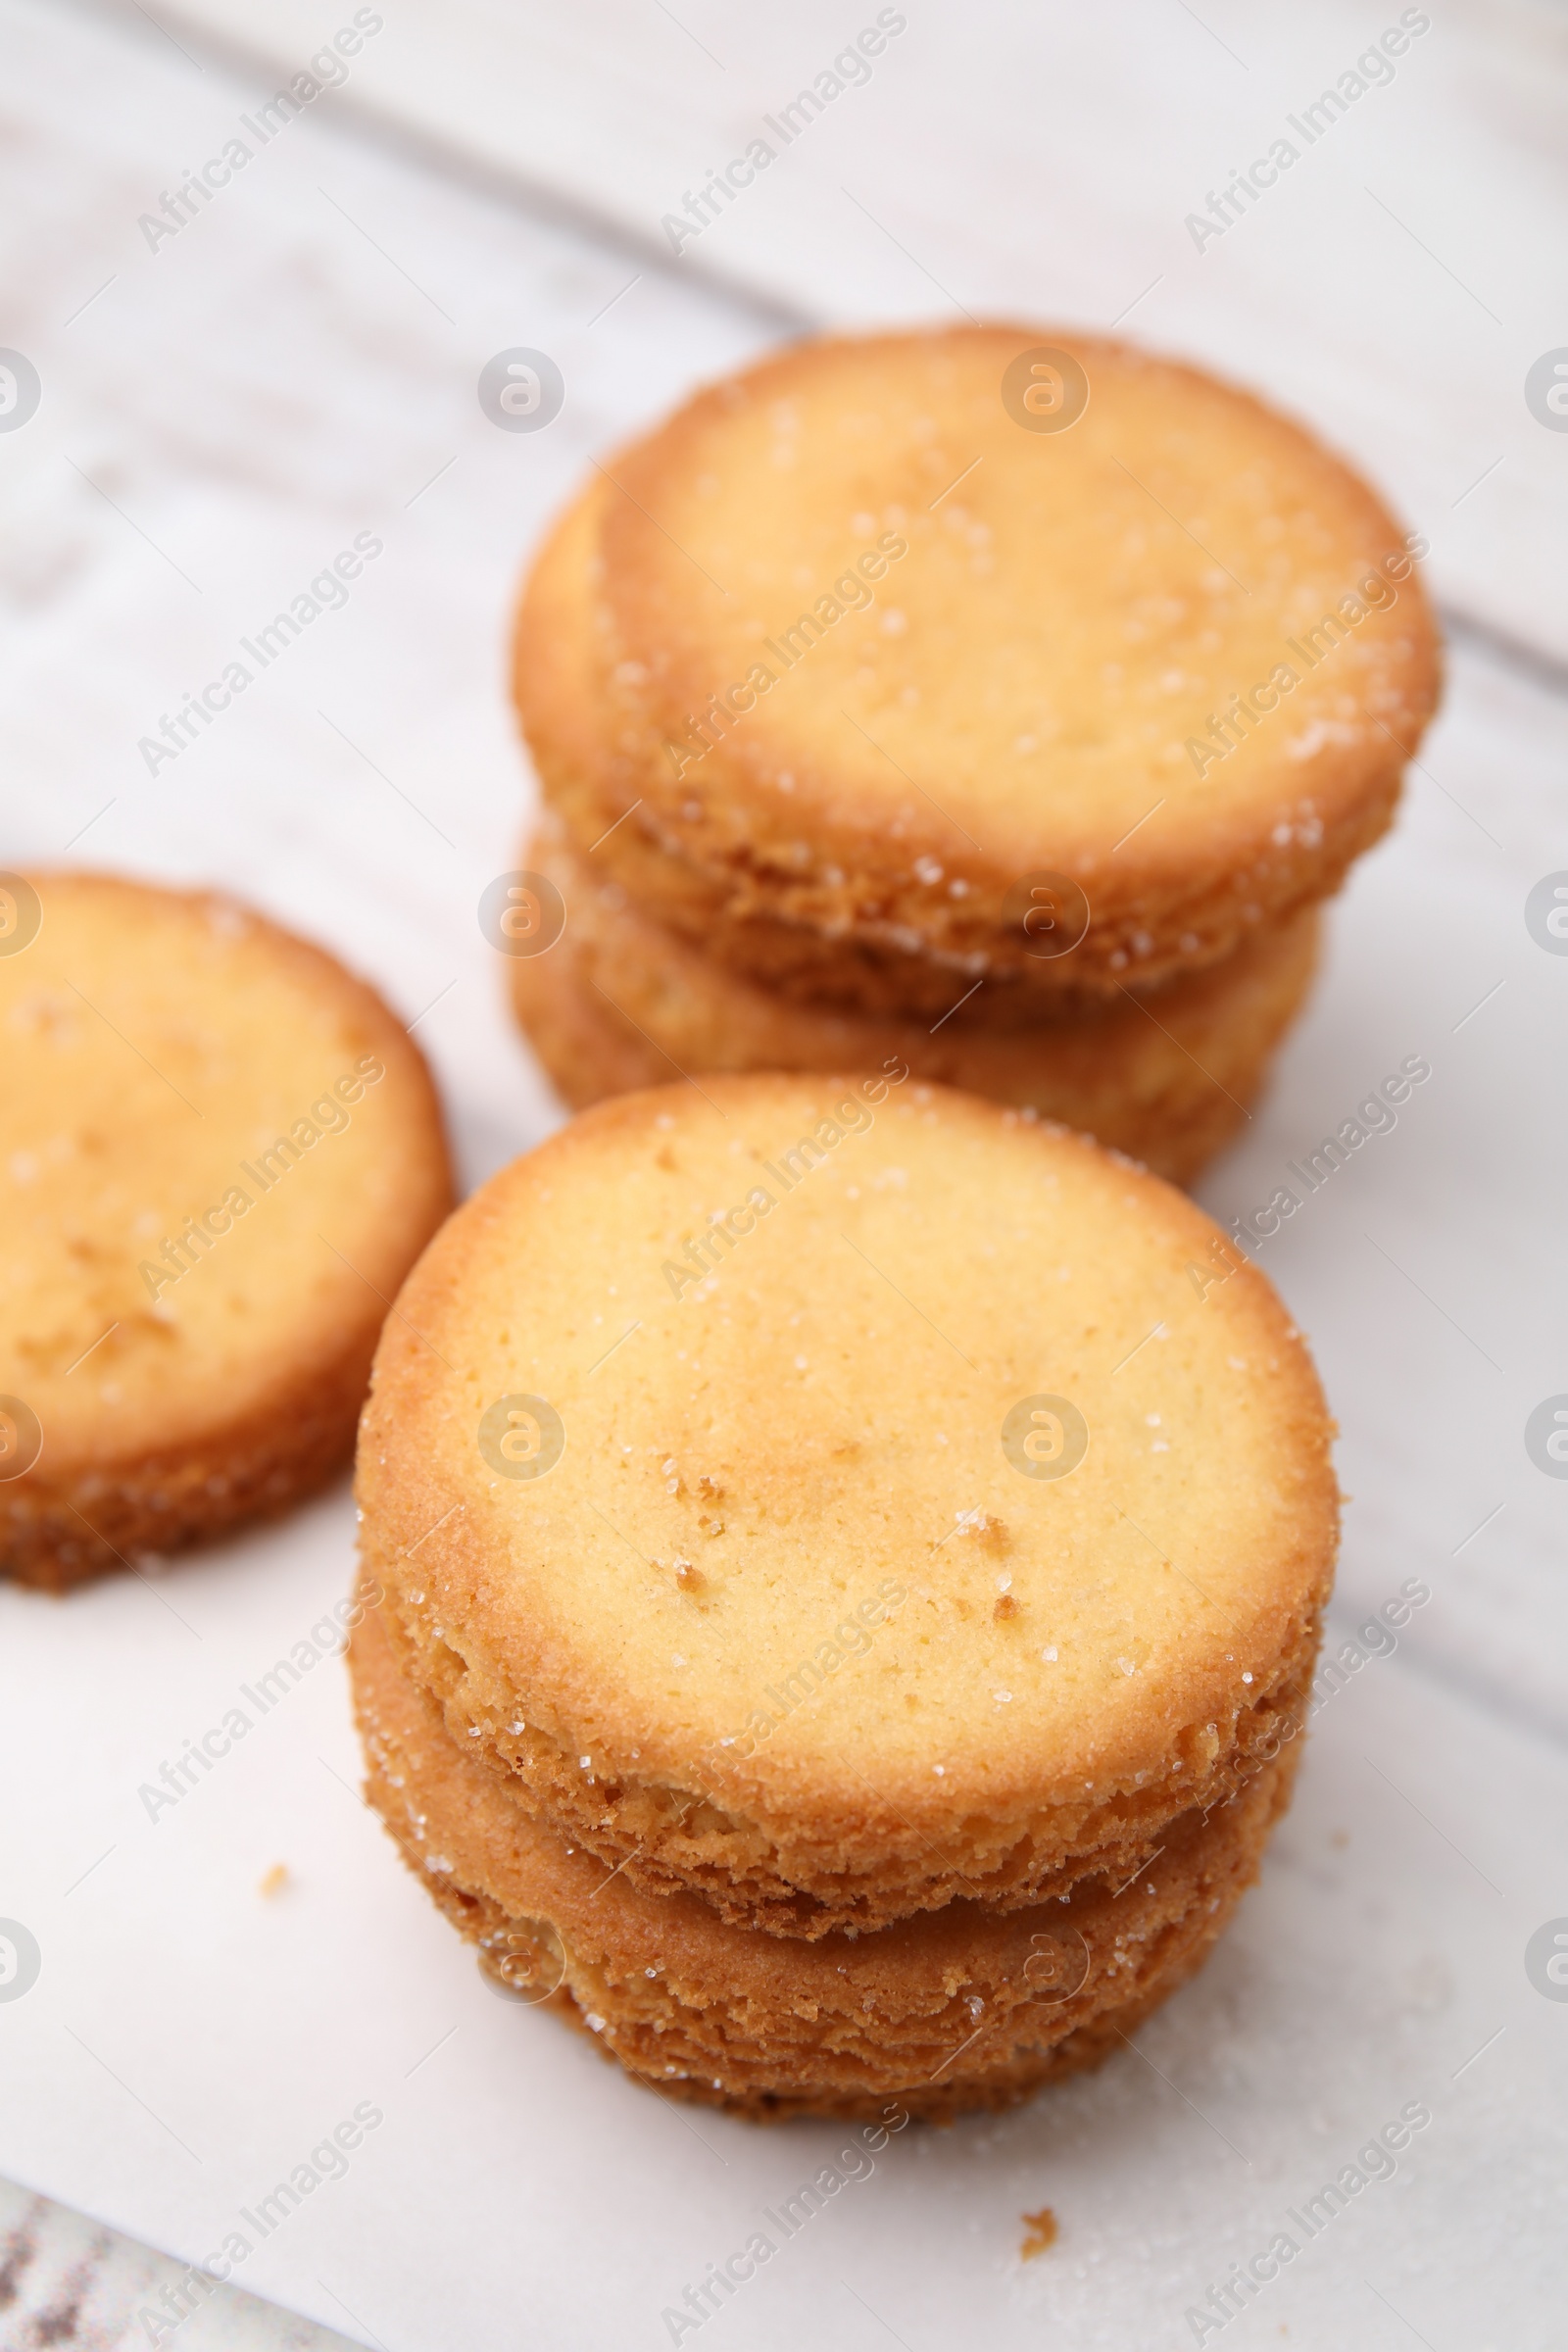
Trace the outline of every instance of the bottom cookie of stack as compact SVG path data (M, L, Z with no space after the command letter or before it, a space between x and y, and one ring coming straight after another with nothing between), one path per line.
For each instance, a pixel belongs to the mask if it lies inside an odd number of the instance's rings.
M983 990L933 1028L923 1019L877 1018L795 1002L719 966L687 941L638 911L617 884L601 882L583 857L546 832L525 849L523 864L555 884L566 907L564 932L551 949L512 962L513 1008L555 1085L573 1110L614 1094L669 1083L674 1075L779 1070L825 1074L905 1066L917 1079L951 1085L1087 1132L1173 1181L1189 1184L1233 1135L1264 1082L1272 1055L1306 997L1317 959L1320 918L1314 906L1217 963L1144 1000L1129 993L1024 1026L985 1027Z
M1007 2106L1057 2078L1098 2064L1200 1966L1254 1877L1272 1824L1288 1802L1298 1751L1294 1743L1262 1766L1228 1805L1179 1816L1166 1833L1164 1850L1128 1885L1085 1879L1067 1899L1004 1914L965 1899L866 1935L835 1934L811 1943L726 1925L696 1896L644 1894L532 1820L504 1776L459 1749L434 1703L401 1674L375 1608L356 1628L349 1660L368 1767L367 1792L412 1869L478 1952L491 1981L580 2025L631 2075L664 2093L768 2120L796 2115L880 2120L892 2101L911 2118Z

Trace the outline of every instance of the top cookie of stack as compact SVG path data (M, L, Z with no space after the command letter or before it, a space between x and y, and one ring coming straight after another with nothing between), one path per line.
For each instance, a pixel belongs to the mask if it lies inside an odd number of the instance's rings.
M597 859L653 915L728 964L806 997L873 1009L948 1008L956 971L1047 1005L1167 980L1210 962L1340 886L1349 862L1383 833L1439 687L1437 637L1413 563L1423 551L1357 477L1298 426L1202 372L1107 341L1000 325L803 343L709 389L612 463L569 528L576 561L541 564L519 614L515 691L547 794L584 850L621 821ZM594 725L562 680L561 653L586 564L600 698Z

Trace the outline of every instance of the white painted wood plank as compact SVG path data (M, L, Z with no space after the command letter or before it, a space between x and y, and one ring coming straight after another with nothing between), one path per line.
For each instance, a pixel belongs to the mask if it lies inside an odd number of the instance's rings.
M808 0L782 14L705 1L605 0L511 7L498 0L401 0L320 104L395 124L512 184L572 203L688 274L713 274L771 295L803 317L844 323L973 312L1125 327L1266 390L1358 458L1434 540L1433 572L1445 597L1558 660L1568 654L1568 440L1526 408L1526 372L1568 339L1566 291L1568 29L1561 11L1525 0L1458 0L1431 11L1328 0L1308 11L1133 0L1111 12L1004 0L881 10L904 24L854 84L845 54L880 12ZM314 0L181 0L170 22L229 44L274 88L354 14ZM758 138L775 155L698 233L662 224ZM1221 235L1188 223L1258 158L1276 183L1237 196ZM846 84L817 117L782 113L822 74ZM215 109L209 142L229 126Z
M182 2352L346 2352L351 2340L233 2288L193 2283L187 2267L49 2200L0 2180L0 2328L9 2352L143 2352L156 2337L178 2342Z

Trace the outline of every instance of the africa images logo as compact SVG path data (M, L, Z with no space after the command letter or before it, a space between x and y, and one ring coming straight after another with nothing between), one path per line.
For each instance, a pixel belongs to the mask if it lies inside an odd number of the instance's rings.
M24 1996L36 1982L41 1968L41 1951L36 1939L24 1924L16 1920L0 1919L0 2003L15 2001Z
M484 1460L498 1475L514 1480L532 1480L546 1475L560 1459L565 1445L564 1428L558 1410L546 1399L528 1393L503 1396L488 1408L478 1424L478 1446Z
M1530 1414L1525 1429L1526 1449L1537 1468L1551 1478L1568 1478L1568 1394L1557 1394L1544 1398Z

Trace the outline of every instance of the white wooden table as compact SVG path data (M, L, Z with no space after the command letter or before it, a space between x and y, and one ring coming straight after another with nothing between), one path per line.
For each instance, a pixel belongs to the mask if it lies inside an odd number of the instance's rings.
M714 2346L1175 2346L1196 2340L1187 2314L1410 2101L1432 2125L1222 2332L1226 2344L1560 2352L1568 2291L1560 2201L1568 2012L1526 1969L1532 1936L1568 1912L1568 1488L1526 1452L1528 1415L1568 1386L1561 1188L1567 963L1526 928L1531 889L1567 865L1567 436L1526 404L1526 374L1568 338L1561 123L1568 61L1562 14L1511 4L1446 8L1218 239L1186 223L1401 16L1132 0L1112 16L1055 6L907 7L882 51L677 258L662 222L877 19L809 1L766 24L718 0L599 0L577 9L385 0L335 90L240 130L356 14L343 0L199 0L93 11L0 0L10 64L0 175L11 249L0 339L38 369L38 413L0 441L2 860L86 860L240 889L374 976L432 1054L468 1182L535 1141L560 1115L509 1024L475 902L513 858L529 788L502 692L505 612L522 556L595 451L800 322L1009 312L1109 325L1215 363L1311 416L1374 471L1433 542L1432 572L1453 625L1450 688L1398 824L1334 911L1330 968L1266 1103L1202 1194L1224 1219L1250 1208L1406 1054L1426 1054L1433 1079L1263 1253L1313 1344L1340 1417L1348 1507L1334 1646L1411 1577L1430 1590L1390 1655L1370 1655L1317 1719L1297 1804L1212 1966L1105 2071L1007 2117L907 2135L702 2333ZM650 2101L554 2024L493 1998L364 1810L341 1673L327 1666L178 1811L149 1823L136 1788L347 1587L354 1521L345 1487L278 1528L60 1604L0 1591L0 1909L38 1940L38 1982L0 2015L0 2345L145 2343L138 2312L363 2100L384 2124L173 2340L186 2347L321 2346L323 2328L389 2352L574 2352L670 2342L662 2313L831 2150L828 2127L759 2131ZM198 742L151 773L137 745L362 529L385 554ZM516 344L553 354L567 399L547 432L497 432L475 397L483 363ZM255 152L169 236L139 226L236 135ZM1022 2214L1050 2203L1061 2227L1051 2252L1021 2264Z

